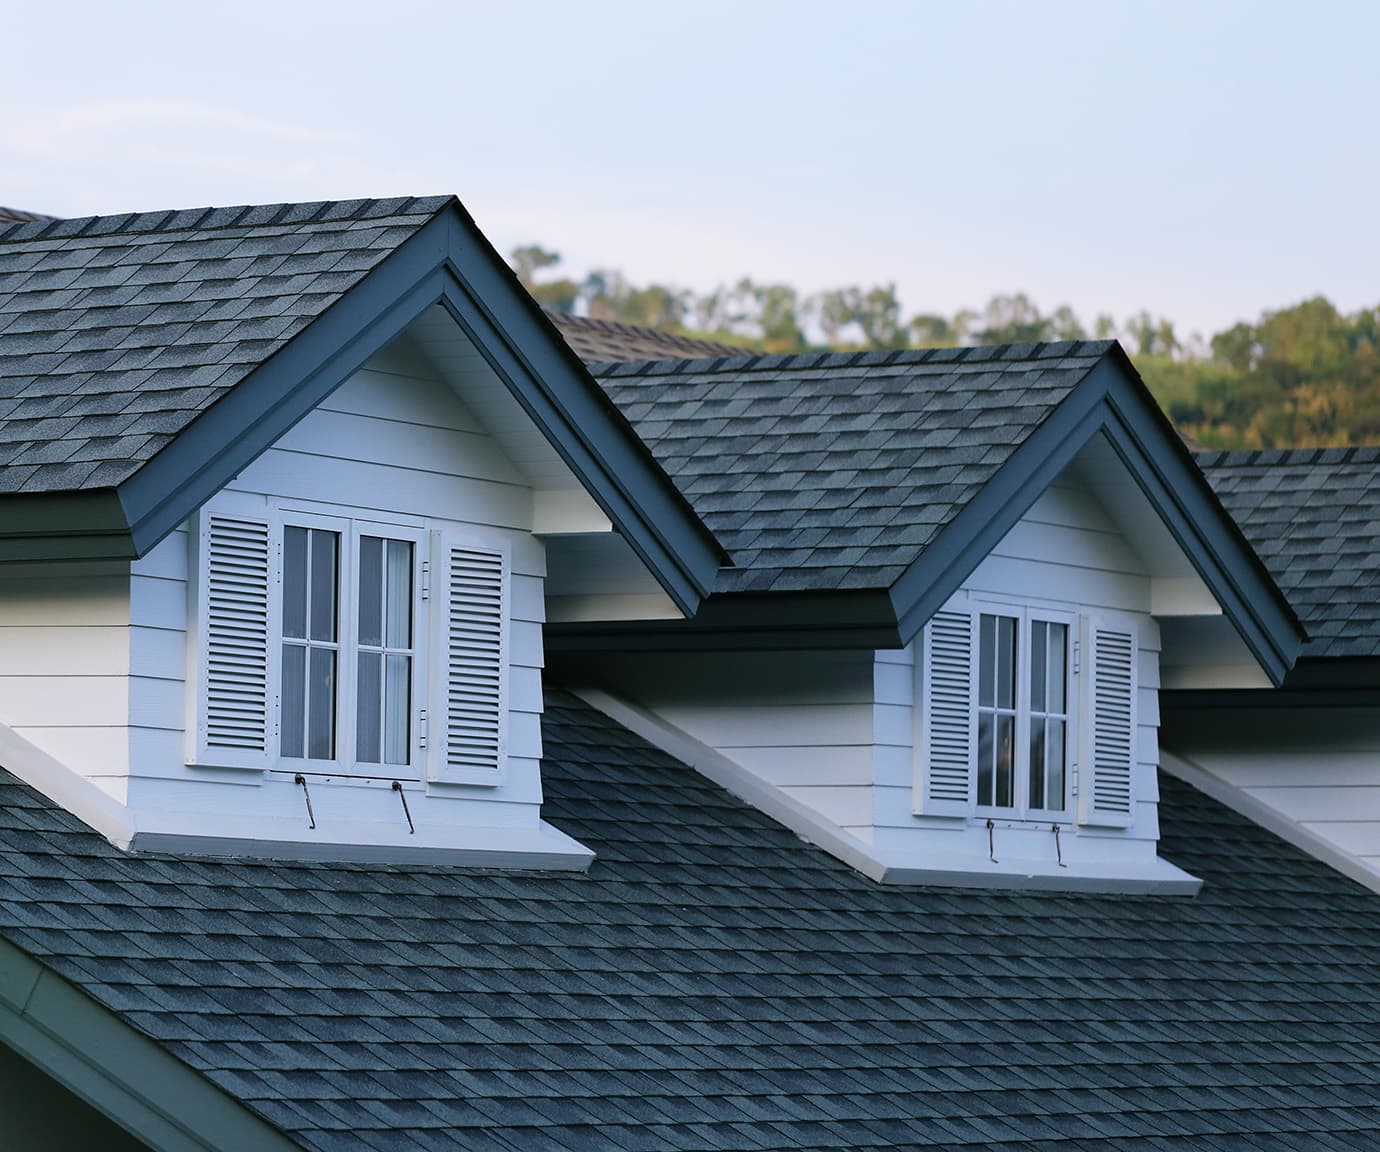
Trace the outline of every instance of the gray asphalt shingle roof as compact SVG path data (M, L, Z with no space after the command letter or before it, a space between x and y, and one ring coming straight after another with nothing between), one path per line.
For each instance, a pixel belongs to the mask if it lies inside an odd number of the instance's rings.
M112 487L126 479L227 391L282 347L452 199L436 197L195 210L0 224L0 492L34 492Z
M591 369L733 560L734 567L721 570L716 592L887 588L1110 349L1112 342L1071 342L999 347L591 365Z
M1299 615L1311 638L1302 653L1306 657L1370 657L1380 655L1380 447L1201 453L1196 457L1213 487Z
M311 1149L661 1150L909 1148L1027 1152L1373 1149L1380 1140L1380 954L1380 899L1178 782L1161 780L1162 853L1206 881L1197 899L879 887L565 694L550 693L545 728L545 816L598 850L587 876L124 855L25 786L0 784L0 932Z

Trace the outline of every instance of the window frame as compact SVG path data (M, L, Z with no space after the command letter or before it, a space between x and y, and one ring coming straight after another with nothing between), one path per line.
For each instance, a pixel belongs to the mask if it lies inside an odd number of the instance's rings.
M1074 823L1076 812L1076 769L1081 728L1078 651L1082 613L1035 604L973 599L966 606L971 615L974 640L971 707L973 730L972 812L977 818L1037 823ZM978 803L977 733L980 704L979 696L981 618L984 614L1016 620L1016 688L1014 733L1015 755L1012 768L1014 805L1010 807ZM1029 806L1031 705L1031 624L1036 621L1060 624L1065 626L1065 730L1064 807L1060 809L1036 808Z

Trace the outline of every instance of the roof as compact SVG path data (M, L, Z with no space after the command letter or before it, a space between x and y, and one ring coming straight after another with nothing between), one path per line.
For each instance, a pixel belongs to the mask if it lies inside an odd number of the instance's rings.
M741 348L721 342L684 335L655 328L581 316L575 314L548 309L546 314L574 352L587 362L649 360L683 358L737 356L744 354Z
M1380 657L1380 447L1202 453L1196 457L1223 504L1239 524L1299 614L1309 634L1304 657Z
M717 592L889 587L1114 345L1104 341L961 349L730 358L593 365L591 369L727 551L734 567L721 571Z
M0 537L0 560L125 559L145 553L364 363L429 309L442 307L465 332L680 609L693 613L723 559L717 544L453 196L160 212L0 225L0 505L7 529Z
M51 221L57 218L43 214L19 209L10 208L0 205L0 223L11 222Z
M0 785L0 933L309 1149L631 1150L940 1148L997 1152L1372 1149L1378 1140L1380 899L1174 779L1161 778L1162 853L1206 880L1197 899L882 887L869 881L567 695L553 692L545 715L545 816L599 851L585 876L127 856L12 778Z
M287 343L451 201L446 197L160 212L0 225L0 465L0 492L41 492L114 487L130 477L191 422Z

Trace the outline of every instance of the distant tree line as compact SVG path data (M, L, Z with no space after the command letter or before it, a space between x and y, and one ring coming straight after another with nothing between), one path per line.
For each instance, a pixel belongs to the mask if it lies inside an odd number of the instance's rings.
M1146 382L1177 427L1208 447L1249 448L1380 443L1380 307L1343 315L1323 296L1307 300L1210 336L1181 338L1171 321L1143 311L1119 321L1103 313L1089 327L1066 305L1045 314L1025 293L994 296L983 309L904 317L894 284L842 287L804 296L791 285L742 279L704 294L662 284L633 285L617 270L598 269L578 281L558 275L558 253L532 244L511 253L513 267L528 290L547 308L708 338L766 352L791 353L825 348L837 350L890 349L1116 337L1127 347Z

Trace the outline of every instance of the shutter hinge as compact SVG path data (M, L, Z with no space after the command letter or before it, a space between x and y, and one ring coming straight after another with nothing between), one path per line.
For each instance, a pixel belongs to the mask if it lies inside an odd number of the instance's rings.
M1073 647L1073 674L1077 675L1080 671L1081 653L1081 641L1075 640Z
M430 560L423 560L421 567L421 600L428 601L430 594Z
M419 749L426 749L428 745L428 718L426 709L420 709L418 715L418 745Z

